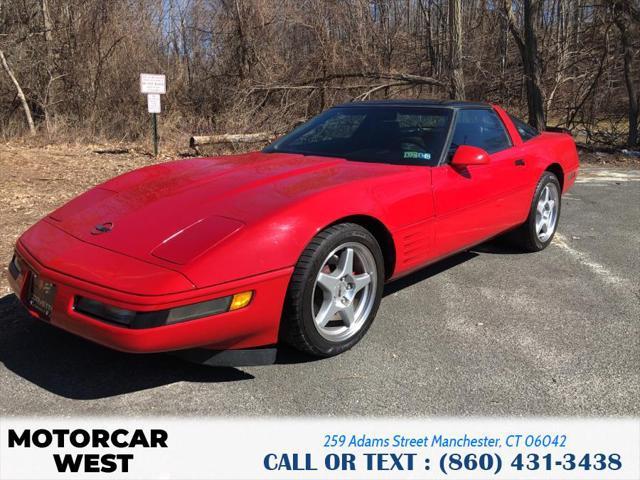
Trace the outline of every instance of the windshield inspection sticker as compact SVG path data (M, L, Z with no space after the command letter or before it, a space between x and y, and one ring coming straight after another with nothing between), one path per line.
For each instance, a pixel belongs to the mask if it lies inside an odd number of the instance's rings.
M431 158L431 153L412 151L406 151L404 152L403 153L403 158L406 159L417 159L430 160Z

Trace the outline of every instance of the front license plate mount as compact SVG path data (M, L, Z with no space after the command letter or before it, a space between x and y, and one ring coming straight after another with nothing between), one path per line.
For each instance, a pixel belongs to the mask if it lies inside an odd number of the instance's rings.
M56 285L32 272L29 284L28 296L27 296L29 306L41 316L44 320L50 320L56 292Z

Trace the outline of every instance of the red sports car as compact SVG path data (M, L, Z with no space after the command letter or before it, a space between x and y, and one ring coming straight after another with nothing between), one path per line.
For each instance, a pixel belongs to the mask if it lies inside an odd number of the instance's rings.
M187 357L209 364L273 362L276 345L282 341L316 356L332 356L349 349L363 337L375 317L385 283L509 230L525 251L541 251L551 242L560 217L561 195L573 185L579 165L575 144L569 134L537 131L496 106L480 103L444 101L390 101L350 103L334 107L299 127L260 152L213 158L196 158L150 166L119 176L82 194L38 222L20 237L9 270L9 281L31 315L102 345L129 352L184 351Z

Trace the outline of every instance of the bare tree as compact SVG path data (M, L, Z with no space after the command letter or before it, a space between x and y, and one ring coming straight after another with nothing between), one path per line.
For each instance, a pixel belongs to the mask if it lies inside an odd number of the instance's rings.
M640 47L640 0L593 2L586 0L301 0L111 0L24 0L9 2L0 0L0 50L5 52L13 77L19 80L21 96L11 76L0 73L0 130L5 138L26 131L22 111L27 104L35 128L40 123L49 127L55 117L56 136L84 134L131 139L145 135L144 98L138 93L137 80L140 71L166 73L168 82L163 125L172 131L199 134L282 131L300 119L309 118L331 105L345 101L384 98L463 98L500 103L541 129L548 122L575 130L581 141L622 144L637 136L640 70L637 58Z
M640 94L637 90L637 86L634 80L632 70L632 66L634 55L630 32L632 7L629 2L624 1L617 1L614 6L615 20L615 24L620 32L623 60L624 70L623 70L628 99L628 145L633 146L638 145L639 140L638 135L640 107Z
M31 135L35 135L36 131L34 123L32 118L31 111L26 98L20 85L7 61L3 51L0 49L0 61L2 64L5 71L13 83L16 89L18 98L20 99L24 112L25 116Z
M538 41L536 27L540 21L540 12L543 0L523 0L523 32L518 28L512 6L512 0L504 0L503 8L507 18L508 24L521 55L525 78L527 94L527 100L529 123L536 128L541 129L545 128L544 100L541 88L542 64L538 48Z
M53 84L56 78L55 73L55 63L53 50L54 46L53 35L53 26L50 14L48 0L41 0L41 10L43 21L44 36L46 45L46 61L48 77L49 77L47 84L44 103L43 107L46 127L50 131L50 119L53 114L53 110L55 103L55 88Z
M465 91L463 70L462 61L463 48L462 31L462 0L449 0L449 31L450 43L449 48L451 75L451 98L458 100L465 100Z

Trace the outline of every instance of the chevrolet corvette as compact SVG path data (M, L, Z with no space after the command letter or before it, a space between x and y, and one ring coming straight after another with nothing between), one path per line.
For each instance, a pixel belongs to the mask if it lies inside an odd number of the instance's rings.
M504 233L527 252L541 251L552 241L560 216L562 195L573 186L580 164L572 136L561 132L539 132L493 104L452 101L393 101L353 102L333 107L258 152L211 158L195 158L158 164L129 172L88 190L40 220L20 237L8 270L10 285L32 316L102 345L126 352L182 352L183 357L209 364L245 364L273 362L278 344L286 343L309 354L325 358L345 351L361 340L373 322L381 300L384 284Z

